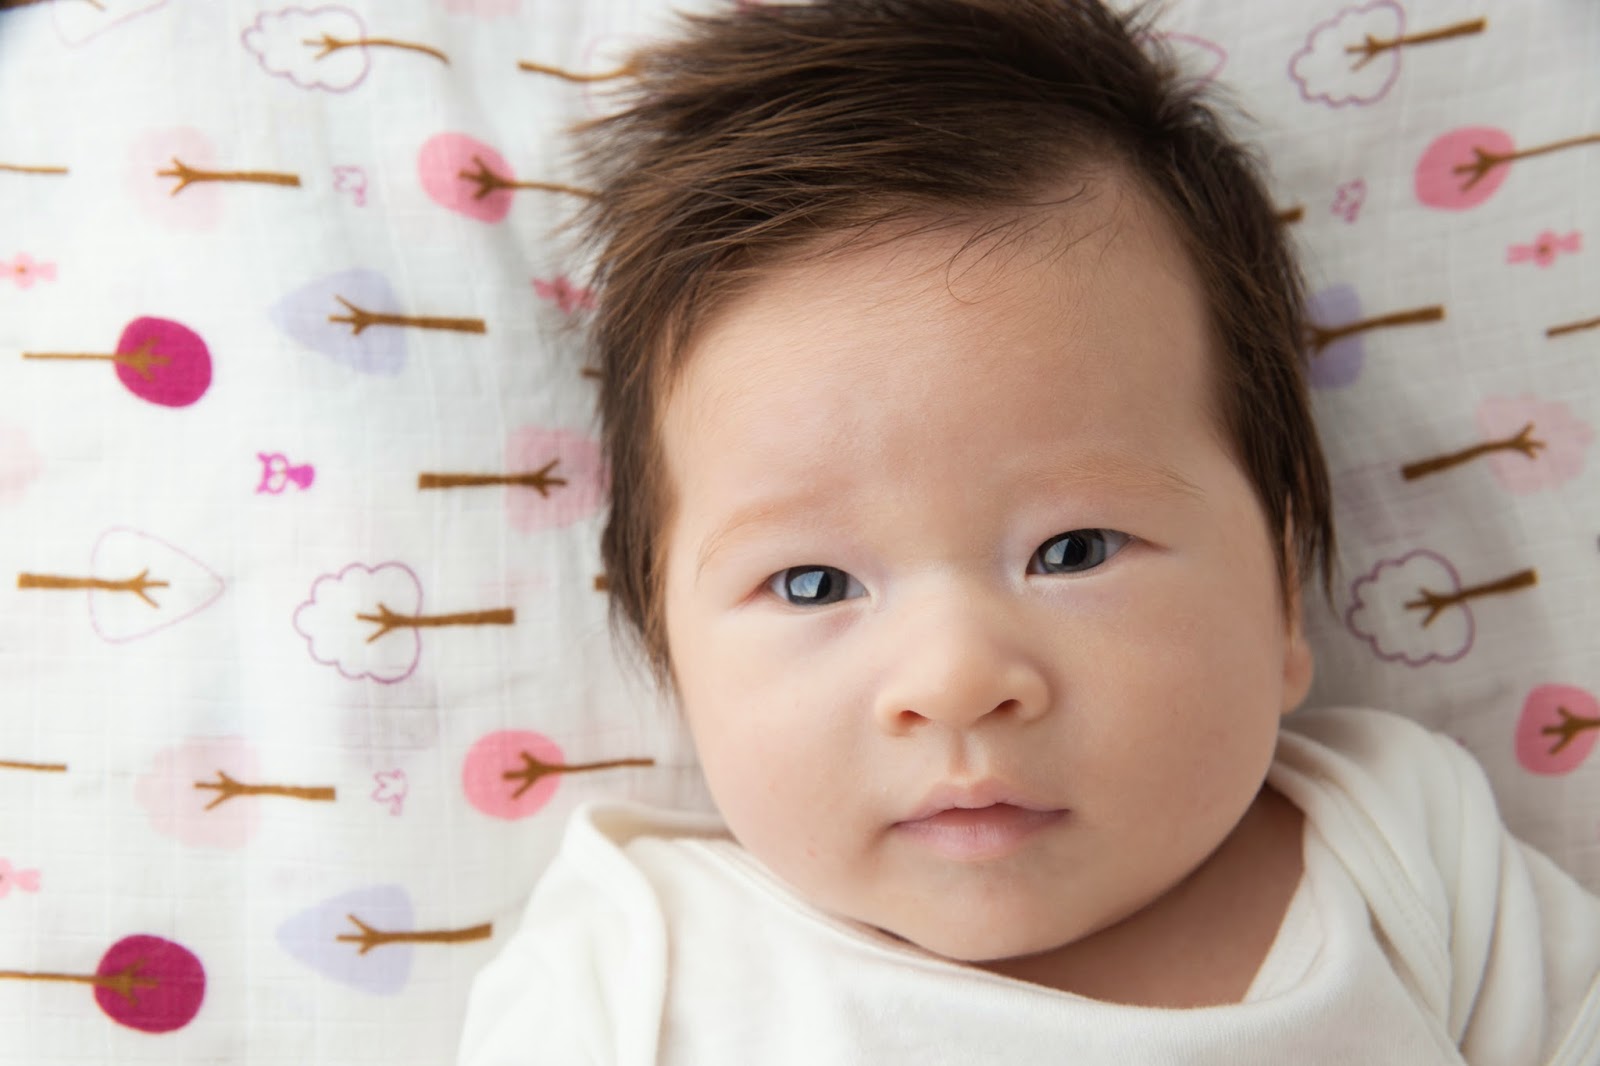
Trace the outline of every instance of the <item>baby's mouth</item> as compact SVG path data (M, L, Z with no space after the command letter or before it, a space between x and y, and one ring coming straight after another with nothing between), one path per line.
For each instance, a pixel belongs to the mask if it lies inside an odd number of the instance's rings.
M895 823L894 832L946 859L968 862L980 862L1002 858L1019 850L1036 834L1063 821L1069 812L1064 809L1035 809L1002 802L979 807L950 807L916 818Z

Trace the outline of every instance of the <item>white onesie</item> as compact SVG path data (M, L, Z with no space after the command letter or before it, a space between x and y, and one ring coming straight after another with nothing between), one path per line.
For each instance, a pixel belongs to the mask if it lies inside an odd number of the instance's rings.
M463 1066L618 1064L680 1066L1070 1064L1120 1066L1195 1064L1442 1064L1600 1066L1600 900L1506 832L1480 766L1454 742L1385 712L1343 709L1295 714L1286 720L1268 780L1306 814L1305 873L1272 947L1242 1003L1181 1011L1104 1003L950 962L808 905L730 839L715 817L620 804L591 804L576 811L557 858L536 889L519 928L474 984L461 1051Z

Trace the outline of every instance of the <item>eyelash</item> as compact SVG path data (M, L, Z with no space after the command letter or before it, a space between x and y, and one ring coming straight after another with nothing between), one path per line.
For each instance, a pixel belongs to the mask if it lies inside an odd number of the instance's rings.
M1071 530L1050 538L1035 551L1028 564L1028 573L1042 573L1048 575L1087 573L1102 566L1122 550L1132 538L1115 530L1092 528ZM827 606L845 599L852 590L863 591L858 581L846 572L834 567L816 564L789 567L768 577L764 587L784 603L797 607ZM813 596L832 596L841 580L844 588L836 598L800 600L791 599L789 595L794 577L814 574L822 576L810 582ZM1053 555L1062 564L1072 555L1082 556L1074 563L1075 569L1048 571L1035 570L1035 563ZM1093 559L1088 565L1083 565L1084 559Z

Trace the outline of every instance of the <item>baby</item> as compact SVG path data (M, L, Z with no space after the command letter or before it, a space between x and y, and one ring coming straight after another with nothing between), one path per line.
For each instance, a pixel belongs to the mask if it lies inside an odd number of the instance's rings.
M1302 578L1329 579L1330 493L1302 378L1303 286L1255 167L1138 21L1086 0L823 0L807 5L753 5L688 21L683 38L636 57L629 106L584 131L597 195L586 221L598 258L602 414L615 498L603 546L613 605L685 716L720 818L611 803L581 807L512 940L475 985L462 1053L475 1064L1206 1063L1600 1064L1600 901L1505 831L1482 771L1458 745L1384 712L1345 709L1295 714L1313 675L1299 616Z

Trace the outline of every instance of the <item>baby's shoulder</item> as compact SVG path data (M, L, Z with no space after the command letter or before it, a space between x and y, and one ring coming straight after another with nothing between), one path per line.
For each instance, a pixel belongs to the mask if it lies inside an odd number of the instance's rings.
M1305 810L1296 795L1331 791L1364 808L1377 808L1392 818L1422 825L1456 822L1465 814L1498 816L1491 787L1478 761L1457 741L1392 712L1368 708L1343 706L1296 712L1284 721L1273 768L1273 781Z

